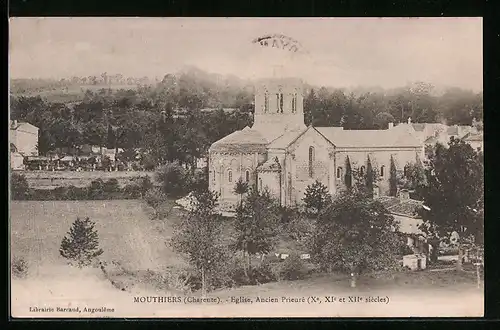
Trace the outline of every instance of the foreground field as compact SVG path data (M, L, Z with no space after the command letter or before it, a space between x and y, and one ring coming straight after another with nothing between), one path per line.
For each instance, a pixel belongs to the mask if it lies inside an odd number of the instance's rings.
M165 222L150 220L151 211L140 201L132 200L114 200L107 201L13 201L10 208L11 238L11 252L12 256L26 259L36 273L40 267L47 266L62 265L66 262L59 254L59 247L62 239L66 234L76 217L88 217L96 223L96 228L99 232L100 244L104 251L102 258L108 262L115 261L132 270L145 269L155 269L180 262L180 258L164 243L171 236L171 227L167 226Z
M483 288L477 288L474 271L459 273L453 270L410 272L361 276L357 288L350 288L348 278L344 275L319 275L300 281L272 283L256 286L246 286L229 290L218 290L209 294L217 303L194 303L195 298L199 298L198 293L193 293L190 300L180 293L153 285L140 276L149 270L164 274L166 267L184 264L183 260L164 243L173 234L171 225L177 215L173 210L166 221L151 220L151 210L139 201L61 201L51 202L15 201L11 203L11 256L25 258L29 265L28 278L11 280L12 314L19 317L307 317L337 317L456 316L483 316ZM111 283L98 268L80 270L67 266L59 254L60 242L77 216L88 217L95 221L104 253L102 260L118 262L126 268L135 283L123 291ZM372 297L388 298L388 302L326 303L324 296L345 297L354 296L363 298ZM33 307L80 307L80 312L34 312ZM307 302L295 303L273 303L257 302L256 298L304 298ZM179 297L176 303L139 302L146 297ZM113 309L113 311L82 312L84 307ZM320 297L323 303L307 303L308 297ZM242 303L242 298L249 302Z

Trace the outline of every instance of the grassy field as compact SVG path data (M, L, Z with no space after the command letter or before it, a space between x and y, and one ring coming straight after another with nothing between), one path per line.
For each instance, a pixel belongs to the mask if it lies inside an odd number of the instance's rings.
M76 217L88 217L96 223L96 228L99 232L100 244L104 251L102 258L107 261L116 261L132 270L155 269L170 265L182 263L181 259L165 245L165 241L170 237L172 230L164 221L150 219L151 211L143 202L134 200L114 200L107 201L13 201L10 208L11 232L11 252L12 256L25 258L35 271L41 267L62 265L66 262L59 254L59 247L62 239L66 234Z
M315 275L305 280L280 282L213 291L210 296L220 300L221 304L138 304L133 298L139 296L168 296L181 294L166 288L162 289L147 280L148 269L159 275L168 267L185 265L184 260L170 249L165 243L172 234L172 223L178 221L179 214L172 208L165 221L151 219L152 211L140 201L126 200L109 201L13 201L10 208L11 240L11 256L25 259L29 266L29 276L23 279L13 278L11 287L13 315L21 317L101 317L105 316L112 317L260 317L355 316L359 317L396 316L483 316L483 287L478 288L474 271L458 272L451 270L369 274L359 277L357 288L350 288L349 277L344 274ZM135 282L123 292L96 268L79 270L68 266L59 253L60 242L77 216L88 217L95 221L104 253L102 259L108 262L117 262L129 271L126 280ZM256 303L256 297L323 297L327 295L339 297L358 296L365 297L372 296L389 297L391 303L329 304L312 305L308 304ZM29 313L30 306L49 307L87 306L115 308L116 312L91 314ZM233 298L245 297L254 301L251 305L231 302ZM166 210L172 205L171 201L165 205ZM198 292L189 296L199 296Z

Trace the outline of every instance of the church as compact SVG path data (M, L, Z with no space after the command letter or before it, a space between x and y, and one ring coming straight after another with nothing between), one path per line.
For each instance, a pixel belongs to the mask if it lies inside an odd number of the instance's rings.
M307 187L316 181L323 183L333 196L344 188L345 166L348 157L352 168L364 173L368 158L377 174L374 195L379 196L387 195L389 191L389 171L392 157L398 170L402 171L405 165L416 161L417 157L423 157L423 143L404 125L395 126L390 123L386 130L345 130L341 127L307 127L304 122L304 91L303 82L297 78L273 78L259 81L255 87L254 125L234 132L212 144L209 150L209 189L219 193L219 204L221 209L229 211L234 209L240 197L234 192L235 184L240 178L260 191L266 189L284 206L296 206L301 204Z

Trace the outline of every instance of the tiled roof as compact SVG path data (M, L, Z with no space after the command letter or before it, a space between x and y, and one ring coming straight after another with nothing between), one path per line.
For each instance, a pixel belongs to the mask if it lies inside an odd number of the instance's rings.
M478 134L471 133L467 133L463 138L464 141L483 141L483 133L476 133Z
M268 141L257 131L249 128L250 127L246 127L242 130L233 132L227 136L212 144L209 151L222 152L236 153L259 152L265 152Z
M458 135L459 131L459 127L457 126L450 126L452 127L448 127L446 131L448 135Z
M387 130L341 130L335 127L317 127L316 129L328 139L332 143L337 147L420 147L421 145L419 140L413 135L409 129L403 128L395 128Z
M388 196L383 196L378 198L378 199L386 208L390 213L392 213L408 217L417 218L418 216L418 209L422 206L423 202L411 199L401 200L400 198Z
M10 122L10 129L12 130L16 130L20 128L26 127L38 129L37 127L27 122L19 122L21 121L14 122L12 119Z
M268 148L275 149L284 149L288 147L296 138L306 130L296 129L294 130L288 131L286 132L282 135L273 140L268 146Z

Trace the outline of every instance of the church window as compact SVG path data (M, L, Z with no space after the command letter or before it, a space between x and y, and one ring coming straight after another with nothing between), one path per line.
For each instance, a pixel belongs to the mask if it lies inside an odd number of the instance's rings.
M310 147L309 148L309 177L313 178L313 164L315 155L314 154L314 147L312 146Z
M261 192L263 187L262 178L259 178L259 189Z
M246 182L249 182L250 176L250 174L248 170L245 172L245 178Z
M278 93L276 94L277 106L277 113L283 113L283 95L282 93Z
M383 177L384 177L385 173L385 167L383 164L380 168L380 176Z
M269 96L266 90L264 97L264 113L267 113L269 108Z
M361 166L360 171L360 175L364 175L365 171L365 166Z
M297 102L297 95L296 93L292 95L292 113L295 113L296 112Z
M230 171L232 170L228 171L228 181L231 182L232 182L232 171Z
M340 179L342 176L342 167L338 167L337 170L337 179Z

